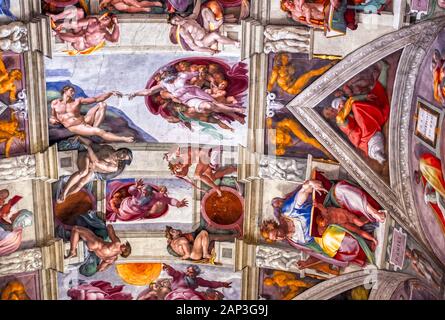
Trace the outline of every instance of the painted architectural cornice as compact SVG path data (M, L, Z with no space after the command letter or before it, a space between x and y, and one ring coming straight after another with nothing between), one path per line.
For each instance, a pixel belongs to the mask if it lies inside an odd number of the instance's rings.
M373 269L367 269L338 276L324 281L298 295L298 296L292 300L328 300L344 292L362 285L372 290L368 300L389 300L393 292L397 289L397 285L404 281L405 281L414 277L405 274Z

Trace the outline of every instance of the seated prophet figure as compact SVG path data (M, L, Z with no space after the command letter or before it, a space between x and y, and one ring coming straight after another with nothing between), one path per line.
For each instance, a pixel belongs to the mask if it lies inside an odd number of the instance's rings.
M422 182L423 186L423 198L426 204L429 204L434 211L440 216L445 215L445 181L442 169L442 161L433 154L428 152L421 155L419 159L419 163L420 175Z
M272 200L272 206L274 209L274 214L276 218L283 222L283 226L289 223L287 235L291 236L292 241L299 243L305 243L309 242L313 239L310 235L310 222L313 203L311 197L313 192L321 193L322 192L329 192L323 186L321 182L316 180L308 180L300 187L302 188L296 190L282 198L277 197ZM276 237L280 237L277 233Z
M151 1L141 0L143 1L135 0L102 0L100 3L100 9L104 9L106 8L110 11L116 10L121 12L132 13L149 13L152 11L152 7L158 7L162 8L163 4L159 1Z
M379 78L371 92L366 97L360 96L346 98L342 97L337 98L332 101L331 106L323 109L323 114L327 119L331 119L335 118L337 126L347 137L351 143L368 157L382 164L386 161L384 136L382 132L384 126L389 119L390 109L390 104L385 87L388 65L382 61L380 63L382 71Z
M299 268L303 269L308 267L315 262L325 261L335 264L335 260L346 264L339 264L345 266L350 263L354 263L360 266L364 266L367 262L374 263L374 258L372 252L363 239L350 231L337 225L329 225L329 226L318 224L319 228L321 228L323 232L320 237L314 237L313 240L302 245L296 243L292 243L294 236L294 229L295 225L290 220L280 224L273 220L268 220L263 222L261 229L261 233L264 239L269 242L284 240L290 241L291 245L299 249L308 253L311 257L307 260L298 262ZM313 257L314 252L317 256Z
M17 89L16 82L21 81L22 79L22 72L18 69L13 69L8 71L3 61L1 54L0 55L0 94L9 93L9 99L11 103L15 103L17 99Z
M317 180L309 180L284 198L273 198L272 203L276 220L266 220L261 227L261 235L269 242L285 240L292 246L304 251L313 256L317 263L326 262L336 265L346 266L350 261L362 265L369 261L374 261L371 251L363 238L342 226L334 224L325 226L325 222L320 219L314 221L322 230L320 237L312 237L310 230L312 213L314 205L312 194L320 194L328 192L325 198L326 205L345 209L364 220L365 218L370 222L383 222L385 218L385 211L375 208L368 198L369 196L361 189L343 180L332 183L329 191L325 189L323 183ZM344 242L334 242L338 245L333 247L329 246L330 240L342 238ZM306 267L313 264L313 258L307 262L302 262L301 267Z
M221 35L218 30L224 20L216 20L214 14L210 8L201 8L201 0L197 0L192 14L186 17L184 17L177 15L172 16L169 21L172 26L171 34L175 35L174 41L180 44L183 42L193 51L215 54L219 52L217 48L220 45L234 45L239 47L240 42ZM204 23L204 27L197 21L200 14Z
M54 31L59 39L71 45L76 50L66 52L70 55L83 54L89 54L105 46L106 41L114 43L118 42L120 35L120 29L117 17L107 13L98 18L91 16L86 17L84 10L75 7L71 7L58 14L48 14L51 18L52 26Z
M132 221L140 219L148 218L161 212L165 211L168 206L174 206L178 208L187 207L188 203L186 199L180 200L175 199L168 196L166 186L161 186L157 191L152 185L144 184L143 180L138 180L136 183L128 188L128 196L120 200L119 206L115 206L115 209L112 214L107 216L107 220L113 222L117 220L122 221Z
M130 143L134 141L134 137L119 136L110 132L101 129L100 126L105 119L107 107L105 101L113 96L122 97L121 93L117 91L113 91L105 93L96 97L80 98L75 97L76 92L74 87L70 86L64 86L61 91L61 98L55 99L51 102L51 115L48 122L52 125L62 125L73 134L88 137L93 136L97 136L108 142L125 142ZM84 115L81 114L81 106L91 104L97 104L93 107Z
M101 261L97 269L97 272L103 271L110 267L117 259L119 255L126 259L131 253L131 246L129 242L123 243L121 241L116 235L112 225L107 225L107 231L111 242L107 242L95 235L91 230L84 227L75 226L71 229L70 248L70 253L64 258L67 259L77 256L77 247L80 240L85 241L88 250L94 252Z

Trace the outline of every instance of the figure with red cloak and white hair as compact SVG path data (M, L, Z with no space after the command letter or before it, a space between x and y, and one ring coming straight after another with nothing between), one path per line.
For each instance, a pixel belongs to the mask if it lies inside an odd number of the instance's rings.
M384 126L389 119L390 109L390 105L386 90L387 75L387 71L389 67L386 62L380 61L378 64L380 71L380 75L369 94L365 95L345 97L344 96L336 98L332 101L331 106L323 109L323 115L328 119L335 119L338 128L346 135L348 139L355 147L364 152L366 156L382 164L386 161L385 148L385 138L382 131Z
M107 215L107 220L112 222L119 221L132 221L154 217L167 210L169 206L173 206L179 208L187 207L189 202L185 199L179 200L168 196L168 189L164 186L159 187L144 183L145 182L141 179L130 186L125 194L118 191L114 193L109 202L111 210Z
M195 265L189 265L185 272L181 272L166 264L163 264L163 269L173 278L171 281L171 292L165 296L165 300L209 300L207 293L196 291L200 287L206 287L211 289L224 288L231 288L231 282L223 282L210 280L206 280L200 277L201 269Z

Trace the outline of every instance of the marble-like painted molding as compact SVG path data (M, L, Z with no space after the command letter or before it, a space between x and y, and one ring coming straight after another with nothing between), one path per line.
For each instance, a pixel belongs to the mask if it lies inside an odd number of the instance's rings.
M346 291L362 285L368 286L371 290L369 300L387 300L391 295L385 299L381 293L384 293L385 298L390 290L392 292L398 287L393 285L413 277L402 273L397 273L374 269L366 269L359 271L353 272L341 275L331 279L326 280L308 289L293 299L294 300L328 300Z

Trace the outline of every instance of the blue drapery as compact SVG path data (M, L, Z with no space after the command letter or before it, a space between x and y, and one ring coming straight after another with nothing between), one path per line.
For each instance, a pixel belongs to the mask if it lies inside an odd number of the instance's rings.
M12 13L10 10L10 0L0 0L0 16L6 16L15 21L17 19Z

